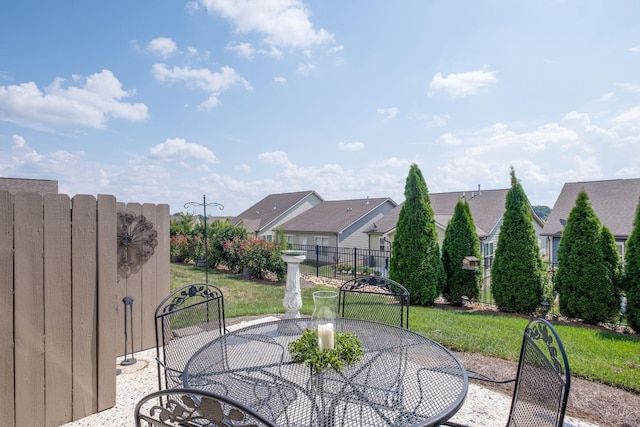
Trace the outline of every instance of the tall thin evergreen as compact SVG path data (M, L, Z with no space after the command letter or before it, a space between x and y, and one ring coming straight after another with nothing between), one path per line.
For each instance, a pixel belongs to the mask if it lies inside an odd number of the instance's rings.
M430 305L441 294L444 284L445 276L441 261L434 215L429 197L426 183L420 170L417 165L412 164L406 180L405 189L405 202L399 214L396 231L392 245L392 256L390 262L390 278L404 285L411 294L411 302L420 305Z
M638 333L640 333L640 202L637 206L635 216L632 232L626 243L625 260L625 285L627 300L627 323Z
M466 200L459 200L456 205L453 216L446 229L442 249L442 261L446 276L446 281L442 295L452 304L462 305L462 295L467 297L471 300L478 300L480 293L480 287L482 276L481 270L468 270L462 269L462 260L469 255L480 259L480 244L469 205Z
M503 311L525 314L531 314L537 310L545 296L545 290L548 284L548 279L538 246L529 203L523 188L516 178L514 169L511 167L511 187L507 194L504 217L499 234L495 257L491 271L491 290L499 309Z
M619 305L610 272L610 267L605 260L601 224L590 203L587 193L583 190L578 193L575 205L569 215L558 249L558 268L555 278L555 289L560 299L560 310L563 315L574 318L579 318L591 323L596 323L611 320L619 313Z
M602 243L603 257L612 281L613 290L616 296L616 299L619 300L623 288L624 274L622 260L619 253L615 238L612 233L606 225L602 225L601 230L601 239Z

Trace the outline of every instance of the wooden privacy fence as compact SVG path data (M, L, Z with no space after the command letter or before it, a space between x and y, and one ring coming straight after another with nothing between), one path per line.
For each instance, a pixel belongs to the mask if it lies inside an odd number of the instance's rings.
M169 206L165 205L117 203L111 195L78 195L72 198L62 194L14 193L0 190L0 426L57 426L114 406L116 397L116 356L124 353L124 296L133 296L132 317L134 351L155 346L153 314L156 304L169 291ZM118 220L120 211L144 216L152 223L159 236L155 252L140 269L118 270Z

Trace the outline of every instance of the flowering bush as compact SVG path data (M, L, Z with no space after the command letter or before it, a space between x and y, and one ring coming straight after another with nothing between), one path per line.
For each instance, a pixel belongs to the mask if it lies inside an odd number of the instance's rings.
M223 243L223 254L224 252L223 260L226 265L231 271L238 272L242 269L243 265L242 258L245 246L244 243L245 240L236 237Z
M170 237L170 256L175 256L185 262L194 261L198 259L203 248L201 237L181 234L177 234Z
M267 273L271 272L275 274L278 280L283 280L286 274L286 266L280 255L278 246L274 243L258 239L244 239L234 238L223 245L227 267L233 271L238 272L245 267L249 268L252 275L258 278L264 278Z

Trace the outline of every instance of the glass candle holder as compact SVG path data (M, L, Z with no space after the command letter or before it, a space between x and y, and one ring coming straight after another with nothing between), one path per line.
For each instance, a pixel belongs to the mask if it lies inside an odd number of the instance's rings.
M333 349L335 345L335 321L337 317L338 303L338 292L334 291L317 291L313 293L314 309L312 316L312 326L317 329L318 337L318 346L320 350Z

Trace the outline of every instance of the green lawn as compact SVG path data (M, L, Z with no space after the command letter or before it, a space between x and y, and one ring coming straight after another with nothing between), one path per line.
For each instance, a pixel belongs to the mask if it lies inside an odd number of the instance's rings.
M529 320L521 317L412 306L410 310L410 329L429 337L456 351L470 351L514 361L518 359L523 330ZM586 327L563 325L554 325L566 348L573 376L600 382L635 392L640 394L640 336L619 334ZM209 282L223 289L226 317L231 318L241 316L284 313L283 301L285 283L263 284L245 280L238 275L225 274L209 270ZM171 283L172 289L184 284L205 281L204 269L171 263ZM320 287L302 289L303 306L300 312L309 316L313 310L312 292L329 288Z

